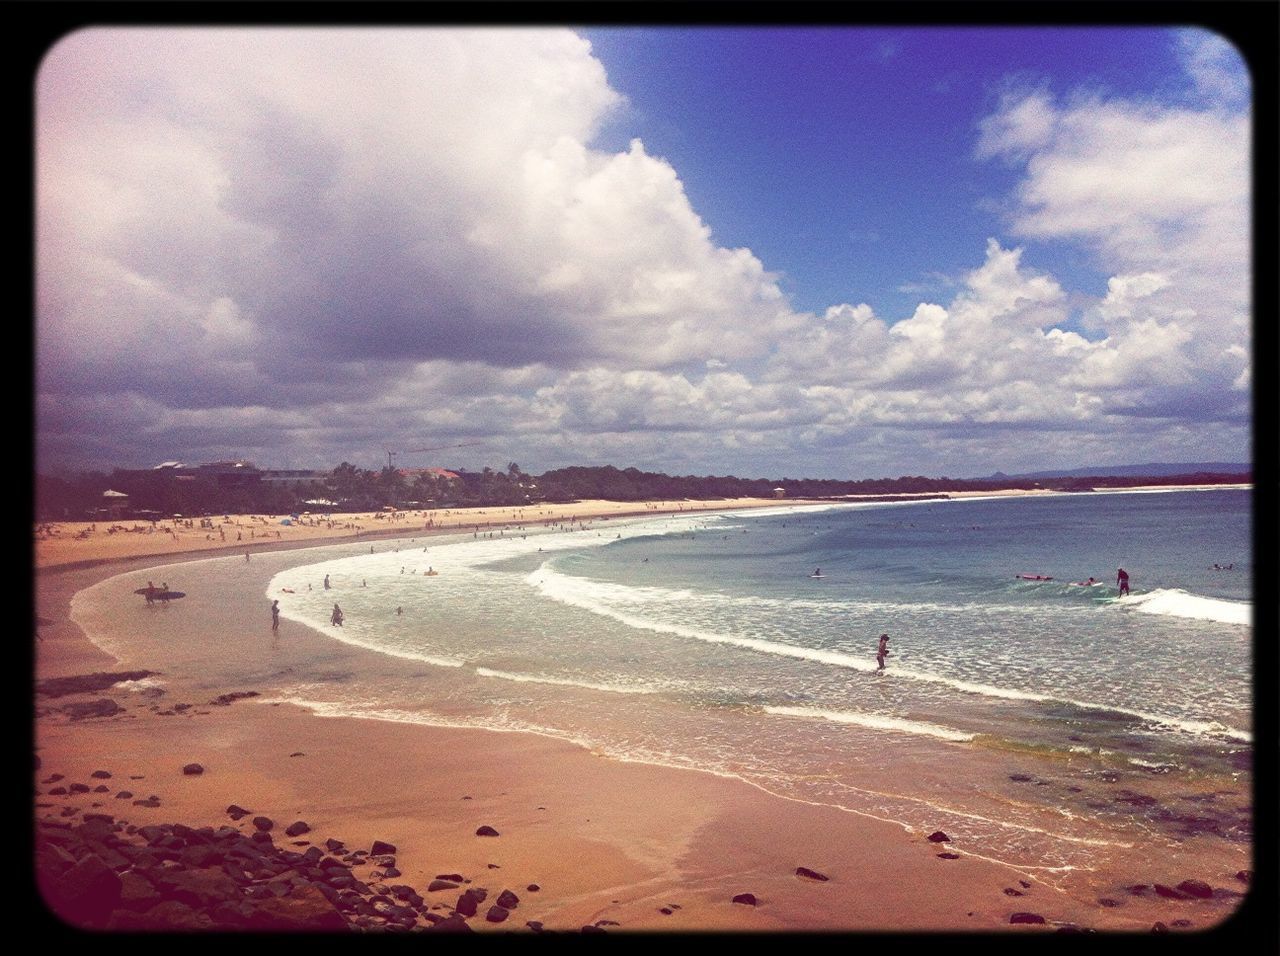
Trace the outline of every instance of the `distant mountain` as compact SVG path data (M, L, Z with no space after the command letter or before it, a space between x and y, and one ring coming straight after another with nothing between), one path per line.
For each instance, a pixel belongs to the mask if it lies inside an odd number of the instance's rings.
M1251 463L1232 463L1210 462L1206 463L1153 463L1134 465L1102 465L1082 468L1044 471L1011 475L998 472L988 477L974 480L1032 479L1091 477L1162 477L1200 473L1235 474L1248 473L1252 471Z

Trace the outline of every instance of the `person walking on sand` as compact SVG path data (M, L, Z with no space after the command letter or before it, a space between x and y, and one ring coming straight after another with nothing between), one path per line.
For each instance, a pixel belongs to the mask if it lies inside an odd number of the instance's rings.
M331 625L342 626L344 616L342 611L337 603L335 602L331 616Z
M1130 594L1129 581L1129 574L1122 568L1118 568L1117 573L1117 583L1119 590L1119 596L1124 596Z
M273 600L271 605L272 627L272 632L277 632L279 628L279 599Z
M154 603L155 597L156 589L152 581L149 580L146 588L145 597L146 604L150 605Z
M880 637L876 656L878 664L877 672L885 670L885 658L889 655L888 644L889 636L883 633Z

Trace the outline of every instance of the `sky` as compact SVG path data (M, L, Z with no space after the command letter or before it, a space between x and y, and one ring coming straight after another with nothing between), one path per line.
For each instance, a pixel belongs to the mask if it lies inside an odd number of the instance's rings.
M45 55L35 82L35 422L38 471L245 458L267 468L381 467L395 451L397 466L547 469L580 464L756 478L965 477L1106 464L1251 460L1250 75L1237 50L1203 28L657 28L101 28L68 34Z

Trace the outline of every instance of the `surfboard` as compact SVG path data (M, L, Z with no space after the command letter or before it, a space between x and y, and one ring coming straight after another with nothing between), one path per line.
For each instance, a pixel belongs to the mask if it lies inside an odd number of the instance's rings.
M1054 579L1049 576L1023 574L1019 574L1015 576L1020 579L1034 581L1050 581Z
M186 597L185 592L171 591L166 591L162 592L159 592L154 595L155 600L168 601Z
M810 577L813 578L821 578L825 577L825 575L819 574L811 574Z

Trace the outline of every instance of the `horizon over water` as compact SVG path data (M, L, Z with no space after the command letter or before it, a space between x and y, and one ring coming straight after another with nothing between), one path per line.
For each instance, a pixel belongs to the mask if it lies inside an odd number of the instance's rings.
M782 797L891 821L919 837L941 828L965 854L1000 860L1059 885L1185 856L1235 870L1247 868L1252 836L1252 490L1218 489L800 505L543 524L528 507L521 527L261 554L252 565L226 557L188 564L169 579L199 575L209 614L262 580L258 562L273 562L266 599L280 599L282 618L305 625L315 639L236 637L239 619L224 621L228 648L173 643L162 612L136 607L101 644L119 657L197 677L210 687L261 687L265 702L289 701L328 715L538 733L568 740L608 757L704 771L742 780ZM77 593L74 614L90 636L120 622L118 577ZM879 634L891 636L886 671L875 672ZM1129 571L1132 595L1116 597L1115 568ZM329 624L334 602L345 611L342 628ZM503 510L489 520L515 522L515 511Z

